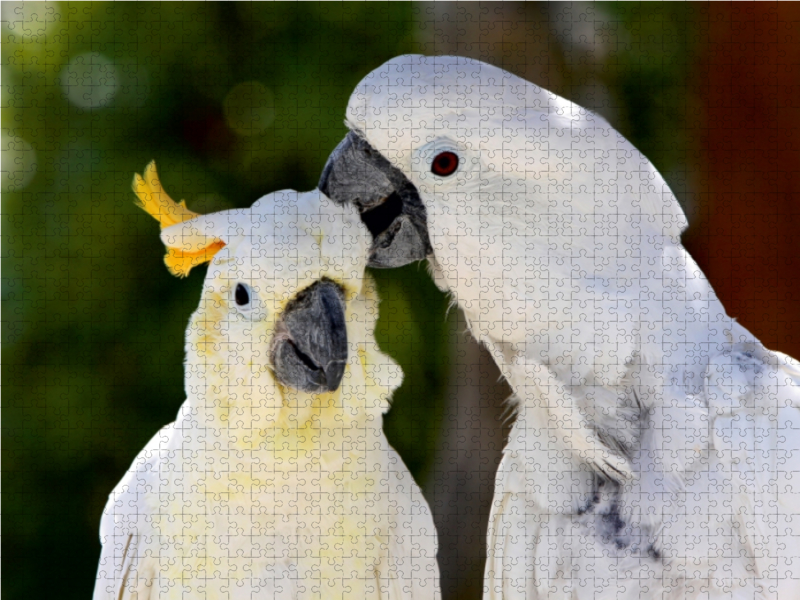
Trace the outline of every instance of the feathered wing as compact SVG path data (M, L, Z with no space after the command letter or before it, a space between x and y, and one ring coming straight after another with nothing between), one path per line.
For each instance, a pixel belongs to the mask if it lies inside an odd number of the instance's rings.
M752 570L763 597L800 598L800 497L800 372L797 362L783 354L768 351L756 342L733 345L731 350L711 359L708 370L706 391L710 420L711 470L726 474L728 488L711 489L708 493L717 494L729 501L732 518L742 544L752 556Z
M554 597L603 599L607 597L622 600L637 597L633 587L617 585L622 578L616 570L641 571L641 565L622 560L624 552L605 543L603 527L605 521L602 515L597 516L598 523L593 523L594 515L582 515L583 507L578 504L592 498L592 486L597 479L590 469L559 440L561 428L552 423L545 407L518 404L519 411L495 479L495 493L489 519L484 587L484 600L523 600ZM598 584L602 579L615 580Z
M389 517L393 525L389 533L387 558L378 565L378 575L383 593L380 597L392 600L409 598L434 600L440 598L438 565L436 561L437 537L432 515L419 487L397 452L388 446L388 452L383 475L386 479L391 508Z
M148 443L136 458L128 471L110 495L102 515L100 527L100 539L102 546L93 600L148 600L156 572L140 560L144 554L142 546L142 536L147 534L140 529L146 521L149 509L145 500L145 495L155 481L162 453L172 437L174 424L169 424L161 429Z
M649 593L671 598L800 599L800 481L800 362L752 342L735 344L709 361L702 397L662 398L662 405L652 406L642 422L644 428L634 462L637 480L617 489L604 501L602 487L591 493L576 476L580 468L564 462L566 456L539 432L548 433L547 424L523 406L497 474L494 500L489 522L484 599L546 598L557 592L576 598L639 598L638 581L647 581ZM561 491L576 498L592 498L592 507L573 506ZM619 532L608 528L618 518Z
M93 600L148 600L151 596L152 586L155 573L152 569L148 572L140 567L139 555L140 551L140 535L136 533L129 533L114 536L114 548L104 546L101 558ZM121 541L122 550L118 555L117 550ZM110 569L107 565L113 565Z
M527 521L526 501L524 473L519 467L518 458L510 453L504 453L496 477L494 500L490 511L487 536L487 555L484 578L484 600L492 600L504 598L524 598L532 576L530 569L533 565L532 556L527 552L529 545L523 542L524 537L535 533Z

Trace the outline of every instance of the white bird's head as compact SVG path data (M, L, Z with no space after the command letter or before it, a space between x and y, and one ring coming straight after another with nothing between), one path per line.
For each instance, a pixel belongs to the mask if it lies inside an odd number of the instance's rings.
M479 255L481 248L465 247L482 234L519 223L541 221L538 230L518 231L530 243L547 243L556 233L549 220L583 216L614 221L620 233L660 235L677 239L686 222L677 201L650 162L600 116L497 67L464 57L405 55L394 58L366 76L355 89L348 104L346 121L351 131L329 157L319 183L320 190L336 202L356 205L373 237L368 263L376 267L396 267L434 254L440 262L449 253Z
M167 265L174 274L185 276L192 267L210 260L199 306L189 321L186 342L186 382L188 395L212 395L235 404L275 394L275 382L305 392L330 392L339 388L348 358L346 315L347 303L362 291L368 234L354 210L334 204L317 191L300 193L288 189L265 196L246 209L234 209L206 215L191 214L182 203L175 203L162 191L153 166L133 182L143 207L162 223L161 239L168 248Z

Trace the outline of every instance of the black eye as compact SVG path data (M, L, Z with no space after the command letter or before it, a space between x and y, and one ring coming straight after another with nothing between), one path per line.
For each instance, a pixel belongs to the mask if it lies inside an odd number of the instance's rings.
M235 301L238 306L243 306L247 305L250 301L250 295L248 290L246 286L240 283L238 283L235 292Z
M455 172L459 164L459 158L454 152L442 152L435 157L432 164L431 171L436 175L444 177L451 175Z

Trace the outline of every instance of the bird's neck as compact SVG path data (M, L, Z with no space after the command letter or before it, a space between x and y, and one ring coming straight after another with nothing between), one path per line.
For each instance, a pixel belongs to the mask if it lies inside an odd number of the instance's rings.
M521 354L549 364L561 364L567 370L589 371L599 365L597 384L614 386L628 371L626 363L652 360L670 369L676 381L690 393L696 392L709 357L723 351L733 338L748 334L725 311L704 274L680 244L665 242L661 247L635 248L623 259L596 253L589 258L583 253L546 260L540 257L533 267L506 255L481 265L474 278L456 276L465 269L453 269L446 258L441 265L436 259L431 260L431 272L439 288L452 292L469 323L472 334L485 343L511 349L508 354Z
M276 384L272 378L268 382L253 379L250 365L240 367L211 363L187 363L185 384L187 397L179 416L188 431L194 430L200 433L186 444L200 448L217 447L221 449L245 452L254 461L273 461L276 448L295 448L306 453L317 452L325 448L342 448L345 438L357 439L366 428L381 428L381 415L387 406L390 392L398 386L401 378L395 373L382 373L395 364L374 348L371 353L359 344L358 350L353 352L342 383L337 391L318 394L296 391ZM340 440L335 436L345 436Z

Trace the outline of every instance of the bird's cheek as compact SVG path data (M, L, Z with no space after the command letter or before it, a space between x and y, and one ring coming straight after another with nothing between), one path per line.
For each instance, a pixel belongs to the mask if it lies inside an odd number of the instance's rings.
M428 231L430 240L434 248L434 253L437 253L443 243L446 243L448 237L455 235L454 227L457 226L456 216L458 211L449 206L446 198L435 197L432 202L426 202L427 219Z
M192 362L200 362L213 360L218 353L223 337L223 324L218 320L214 320L204 312L198 311L191 319L186 335L186 345L187 361Z
M224 324L217 338L216 354L219 360L226 360L231 366L236 365L241 377L249 378L264 370L268 363L270 332L262 322L254 322L246 320L235 314Z
M249 365L254 376L260 376L261 374L271 372L270 353L271 332L274 328L259 327L252 333L251 354L249 358Z

